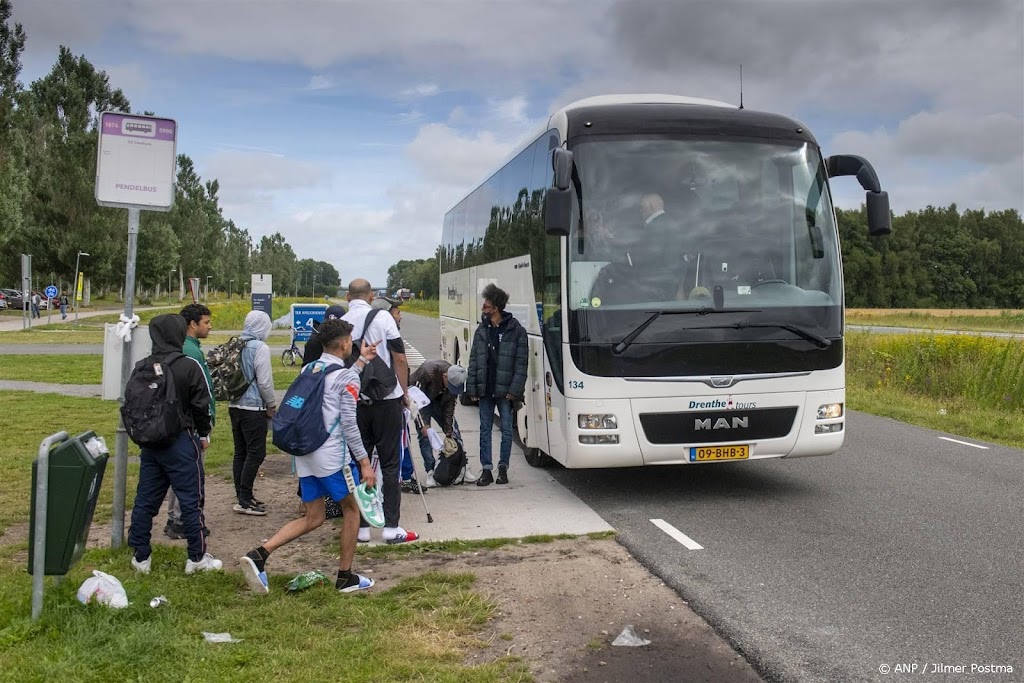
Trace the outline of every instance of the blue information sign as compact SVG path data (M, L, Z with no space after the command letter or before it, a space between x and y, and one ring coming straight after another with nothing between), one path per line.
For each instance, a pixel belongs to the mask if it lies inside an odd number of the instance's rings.
M327 307L327 305L319 304L292 304L291 308L292 312L292 330L293 340L297 342L307 342L314 330L313 323L323 321Z
M44 292L46 297L50 299L56 298L58 295L58 289L55 285L50 285L46 287Z
M264 312L272 318L272 294L262 294L255 293L251 294L252 302L252 310L259 310Z

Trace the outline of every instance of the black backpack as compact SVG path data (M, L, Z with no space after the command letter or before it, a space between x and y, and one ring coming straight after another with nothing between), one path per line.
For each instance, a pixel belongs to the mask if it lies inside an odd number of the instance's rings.
M467 463L467 457L461 439L454 439L458 446L456 451L450 455L446 455L443 450L439 454L433 472L434 482L443 487L463 483L465 476L465 470Z
M186 356L171 354L160 361L152 355L138 362L125 386L124 401L121 407L121 414L125 429L130 439L139 446L160 449L167 448L175 442L185 428L185 418L171 370L172 363Z
M360 397L362 401L370 403L386 399L394 390L398 383L396 372L378 355L365 367L361 374L361 382ZM359 359L362 339L354 339L349 365L351 367ZM375 317L383 309L372 309L365 319L363 330L364 337ZM388 343L385 339L380 343Z

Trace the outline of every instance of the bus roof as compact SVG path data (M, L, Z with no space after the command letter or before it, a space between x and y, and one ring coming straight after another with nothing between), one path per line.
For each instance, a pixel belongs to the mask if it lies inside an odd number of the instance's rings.
M736 109L735 105L715 100L674 95L658 94L613 94L585 98L571 103L562 107L560 111L568 111L576 108L628 104L683 104L721 107Z

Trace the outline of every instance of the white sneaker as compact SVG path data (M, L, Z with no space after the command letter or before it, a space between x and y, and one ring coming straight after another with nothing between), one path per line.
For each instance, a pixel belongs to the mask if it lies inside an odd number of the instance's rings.
M152 558L151 556L140 562L133 556L131 562L132 567L138 572L144 574L149 574L151 570L151 562Z
M479 479L480 475L478 474L474 474L468 465L464 468L463 477L463 483L475 483Z
M357 538L357 541L361 543L366 543L370 542L371 536L369 527L360 527Z
M194 562L190 559L186 561L185 570L185 574L190 575L198 572L213 571L221 571L223 567L223 563L218 559L214 558L210 553L206 553L200 561Z
M433 476L432 471L428 476L423 485L424 488L435 488L440 486L435 480Z

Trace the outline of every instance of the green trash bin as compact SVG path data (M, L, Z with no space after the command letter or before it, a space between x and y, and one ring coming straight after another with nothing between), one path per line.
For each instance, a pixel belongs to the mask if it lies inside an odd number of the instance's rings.
M84 552L106 465L109 455L104 441L91 430L60 443L49 452L44 571L45 575L65 575ZM28 572L33 573L35 527L37 460L33 462L31 514L29 540Z

